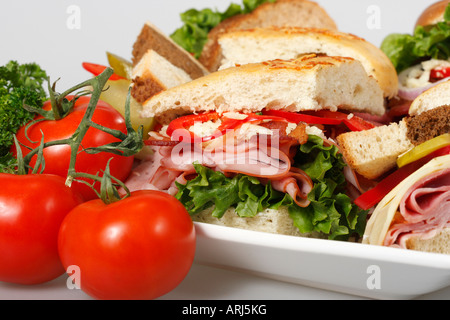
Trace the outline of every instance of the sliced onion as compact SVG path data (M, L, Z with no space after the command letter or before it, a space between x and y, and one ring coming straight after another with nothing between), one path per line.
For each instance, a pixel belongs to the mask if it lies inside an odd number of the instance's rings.
M399 86L398 95L399 97L406 100L411 101L415 100L418 96L427 90L435 86L440 83L444 82L450 79L450 77L448 77L433 83L429 83L428 85L422 87L414 88L409 88L402 86L399 82Z

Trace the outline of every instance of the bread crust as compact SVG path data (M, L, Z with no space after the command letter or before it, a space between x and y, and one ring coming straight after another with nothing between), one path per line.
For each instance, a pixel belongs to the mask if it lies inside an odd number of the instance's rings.
M407 136L410 141L416 146L440 135L450 132L450 105L442 106L424 112L420 114L413 117L409 117L405 118L406 123L408 128L407 132Z
M193 80L209 73L207 69L200 63L188 52L164 34L155 26L148 21L143 27L133 46L132 57L133 66L137 65L141 59L149 50L153 50L177 67L185 71Z
M131 93L134 99L141 104L154 95L164 90L193 80L184 70L175 66L155 51L150 49L142 56L138 64L133 67L132 72L132 81L133 83Z
M444 105L450 105L450 80L448 80L438 84L419 95L411 104L409 110L409 115L412 116L418 115L422 113Z
M406 152L414 146L407 137L407 126L405 121L399 122L374 128L369 130L354 132L349 132L342 134L337 137L337 141L341 151L348 165L360 175L370 180L375 180L396 166L396 162L399 155Z
M379 114L384 113L384 101L382 92L375 80L368 76L359 62L350 58L321 56L313 54L290 60L276 60L244 65L215 72L203 77L157 94L143 104L144 109L142 116L147 117L156 117L162 123L168 123L178 115L192 113L213 111L224 112L229 111L258 112L264 109L282 109L295 112L299 111L328 109L337 111L337 107L351 111L368 112Z
M398 89L398 78L396 70L389 58L377 47L364 39L352 34L326 29L294 27L268 27L231 31L220 36L218 41L222 48L223 56L222 64L229 66L235 63L242 63L259 62L263 60L280 59L292 59L300 54L311 53L323 53L332 56L344 56L353 58L361 61L367 73L377 80L384 93L384 97L391 98L397 95ZM238 55L242 61L233 61L234 56L227 56L227 54L234 55Z
M443 17L445 10L447 6L450 2L450 0L443 0L445 1L440 1L433 4L427 7L422 13L419 17L416 22L415 27L420 26L426 27L427 26L433 25L441 21L443 21Z
M334 21L323 8L313 1L305 0L278 0L274 3L266 2L258 7L252 13L237 15L223 21L210 31L207 42L204 47L199 60L210 72L218 71L222 57L220 45L217 40L219 36L231 31L246 28L277 26L283 26L287 25L309 27L326 28L336 30L337 26ZM289 11L289 15L284 14ZM303 18L298 18L300 14Z
M133 79L133 85L131 89L131 94L135 100L139 103L143 103L150 97L162 91L167 89L158 79L151 75L147 75L146 77L142 77L138 76Z

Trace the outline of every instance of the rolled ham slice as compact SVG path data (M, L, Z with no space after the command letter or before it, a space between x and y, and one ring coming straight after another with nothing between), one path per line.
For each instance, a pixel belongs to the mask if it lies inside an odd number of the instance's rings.
M409 238L418 236L423 239L430 238L445 228L450 227L450 155L445 155L433 159L405 179L386 195L377 206L368 221L362 243L406 248L406 244Z
M394 223L387 234L383 245L390 246L397 245L406 249L406 243L410 237L420 236L423 240L431 238L440 231L447 227L450 227L450 169L444 169L423 178L414 184L405 194L399 206L399 212L402 218L401 223Z

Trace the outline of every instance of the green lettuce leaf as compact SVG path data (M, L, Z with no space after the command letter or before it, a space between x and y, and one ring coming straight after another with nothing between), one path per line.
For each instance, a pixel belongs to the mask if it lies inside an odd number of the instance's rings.
M314 183L313 190L307 195L312 204L305 208L299 207L288 194L274 190L270 183L264 185L256 178L241 174L229 178L222 174L197 163L193 164L198 175L184 185L177 183L178 191L176 197L187 209L190 214L194 215L214 205L212 215L220 219L228 208L233 207L240 217L253 217L266 208L277 209L282 206L287 207L294 224L302 233L319 232L327 235L329 239L344 240L355 234L362 236L364 232L367 212L359 209L344 192L346 182L342 170L345 165L341 155L335 146L324 146L322 138L315 136L310 136L308 142L300 147L296 157L294 165L302 169L310 176Z
M257 178L240 174L230 179L223 174L194 162L194 167L197 173L197 177L189 181L184 185L177 183L178 191L176 198L181 201L191 215L194 215L214 205L212 215L220 219L228 208L233 207L236 209L236 213L241 217L252 217L267 208L277 208L281 205L290 201L284 193L276 192L269 183L264 187Z
M389 57L398 72L400 72L407 68L416 64L423 60L432 58L446 60L450 57L450 3L446 9L443 22L439 22L435 25L426 27L418 26L412 35L395 33L388 35L383 41L380 47L383 52Z
M195 9L188 10L180 14L183 25L174 31L170 36L175 42L192 54L197 58L199 57L208 38L208 32L225 19L241 14L250 13L260 5L266 2L275 2L275 0L243 0L243 6L233 3L231 3L224 13L216 10L208 9L199 10Z
M328 235L329 239L346 240L352 235L356 233L361 237L364 233L367 211L360 210L345 193L346 185L346 181L343 170L346 165L341 154L338 152L338 148L334 145L324 146L323 141L320 137L311 135L307 143L301 146L295 158L294 165L305 171L314 182L313 190L309 193L308 198L311 202L309 206L305 208L297 206L290 206L289 211L290 215L294 222L301 232L305 233L315 231L321 232Z

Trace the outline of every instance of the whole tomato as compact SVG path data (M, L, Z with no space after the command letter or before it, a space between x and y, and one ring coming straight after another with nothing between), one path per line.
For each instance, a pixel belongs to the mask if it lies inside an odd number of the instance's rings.
M98 147L110 143L118 141L115 137L98 129L90 127L82 141L77 158L75 166L76 171L95 175L105 169L108 160L112 157L113 159L110 163L110 169L111 175L120 180L124 181L130 173L132 166L134 157L131 156L127 157L104 152L96 154L89 154L83 151L82 148ZM19 142L24 145L21 148L24 156L30 152L25 146L27 146L34 149L38 147L43 133L45 142L65 139L71 137L79 125L84 115L89 103L90 97L84 96L79 98L76 102L72 112L65 117L59 120L47 120L38 122L29 127L27 135L34 142L30 142L25 133L25 126L21 127L16 135ZM70 162L71 150L69 145L58 145L45 148L43 152L45 163L45 168L44 173L55 174L63 177L67 177ZM99 100L91 121L111 129L119 130L126 134L126 126L125 121L122 115L105 102ZM74 181L72 185L77 191L81 193L86 200L98 198L92 188L81 182ZM51 110L51 102L47 101L43 107L46 110ZM34 156L29 164L34 167L38 156ZM100 190L100 184L96 183L96 189ZM13 147L11 152L15 153L15 147ZM84 179L91 183L90 179ZM43 117L37 116L38 119Z
M64 218L71 210L82 202L82 197L71 188L65 186L65 179L59 176L42 174L34 175L17 175L1 173L0 178L0 232L0 281L23 284L35 284L47 282L63 274L65 270L59 259L57 243L59 228Z
M195 228L189 214L181 203L173 197L165 193L157 191L146 190L133 192L129 197L107 205L100 199L88 201L73 209L66 217L61 226L58 243L61 260L66 269L70 266L76 266L79 271L80 287L87 294L97 299L118 299L123 300L154 299L171 291L185 278L193 262L196 243Z

